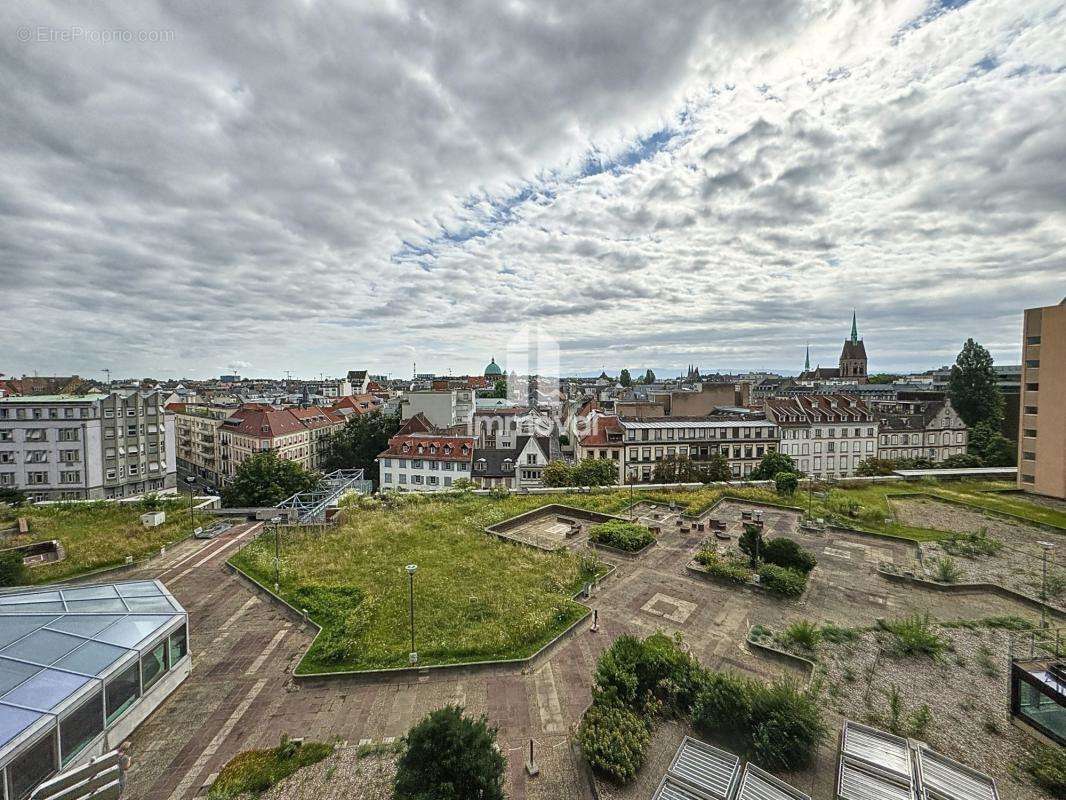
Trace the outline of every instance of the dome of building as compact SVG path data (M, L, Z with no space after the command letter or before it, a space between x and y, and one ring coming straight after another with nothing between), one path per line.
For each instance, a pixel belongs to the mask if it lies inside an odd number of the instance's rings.
M484 374L485 377L494 376L502 376L502 370L499 365L497 365L493 357L489 364L485 367Z

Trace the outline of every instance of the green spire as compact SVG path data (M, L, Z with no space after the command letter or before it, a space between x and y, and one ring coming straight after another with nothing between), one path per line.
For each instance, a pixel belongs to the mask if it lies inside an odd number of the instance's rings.
M804 371L810 371L810 360L809 341L806 347L806 355L805 360Z
M851 335L851 343L857 343L859 339L857 331L857 319L855 310L853 308L853 317Z

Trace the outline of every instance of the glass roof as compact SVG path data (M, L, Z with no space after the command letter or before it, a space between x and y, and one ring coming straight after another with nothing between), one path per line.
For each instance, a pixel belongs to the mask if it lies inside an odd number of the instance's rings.
M54 720L66 702L90 684L101 685L101 681L118 662L137 656L139 646L148 643L170 625L187 617L184 610L159 581L138 581L126 583L27 591L0 594L0 752L44 717Z

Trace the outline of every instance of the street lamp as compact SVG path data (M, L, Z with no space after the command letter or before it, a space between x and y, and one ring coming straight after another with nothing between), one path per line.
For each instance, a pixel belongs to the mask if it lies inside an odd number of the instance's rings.
M1047 628L1047 588L1048 558L1050 550L1055 546L1051 543L1046 541L1039 541L1038 544L1042 547L1043 553L1042 586L1041 601L1042 599L1041 612L1041 628Z
M409 661L411 665L417 664L418 656L416 648L415 637L414 599L413 586L414 575L418 568L416 564L407 564L406 570L409 580L409 609L410 631L410 639L411 643L409 655Z
M281 516L274 516L270 521L274 527L275 539L275 557L274 561L275 571L274 592L278 594L280 579L280 531L279 527L281 520Z
M190 524L192 523L194 514L194 493L195 476L191 475L187 475L184 479L189 488L190 498Z

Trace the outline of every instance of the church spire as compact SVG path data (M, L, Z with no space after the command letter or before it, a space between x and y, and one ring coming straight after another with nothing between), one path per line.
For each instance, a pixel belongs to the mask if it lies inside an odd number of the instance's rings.
M857 318L855 310L853 308L853 317L851 335L850 339L853 344L858 342L859 339L857 329Z
M810 357L809 340L806 347L806 353L804 369L805 373L810 371Z

